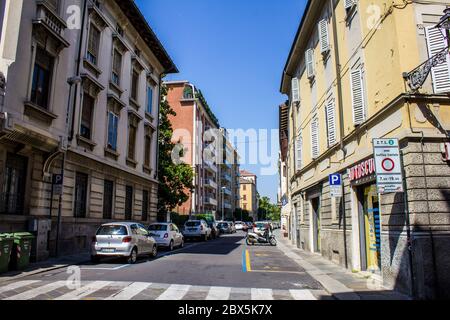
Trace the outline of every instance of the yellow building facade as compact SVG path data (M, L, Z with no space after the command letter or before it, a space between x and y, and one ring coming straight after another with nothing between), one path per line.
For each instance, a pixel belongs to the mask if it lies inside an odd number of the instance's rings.
M420 298L449 297L450 205L450 167L446 152L450 135L450 55L441 53L449 46L445 31L436 27L450 1L434 1L332 0L326 1L309 1L283 72L281 92L289 96L289 115L287 161L289 187L287 193L291 210L288 229L292 240L299 248L320 254L353 271L366 272L379 283ZM405 193L378 194L376 186L372 138L399 138L403 164ZM440 52L441 58L420 88L415 88L407 75L425 62L435 60ZM335 173L341 173L344 187L343 197L331 198L328 176Z

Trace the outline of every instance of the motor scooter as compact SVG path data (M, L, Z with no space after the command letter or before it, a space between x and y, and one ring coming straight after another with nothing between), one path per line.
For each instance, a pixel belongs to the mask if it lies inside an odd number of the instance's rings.
M260 244L270 244L271 246L275 246L277 245L277 241L275 237L272 233L267 230L265 231L263 235L260 234L249 230L247 234L246 241L247 245Z

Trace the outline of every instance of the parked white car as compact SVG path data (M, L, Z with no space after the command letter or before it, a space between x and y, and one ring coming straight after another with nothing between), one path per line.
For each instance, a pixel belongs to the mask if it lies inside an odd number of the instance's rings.
M167 247L171 251L176 247L184 247L184 238L182 234L176 225L172 223L154 223L149 226L148 230L150 234L155 240L158 246Z
M154 238L150 236L149 232L147 230L142 224L130 222L116 222L101 225L93 239L91 247L91 260L94 262L98 262L101 257L125 257L128 263L132 264L136 262L139 255L150 255L155 258L157 254L157 244Z
M202 239L206 242L211 236L211 230L208 226L205 220L190 220L185 223L184 227L184 231L183 236L184 234L185 239L197 238Z
M238 230L243 230L244 227L242 222L238 221L235 223L235 229Z

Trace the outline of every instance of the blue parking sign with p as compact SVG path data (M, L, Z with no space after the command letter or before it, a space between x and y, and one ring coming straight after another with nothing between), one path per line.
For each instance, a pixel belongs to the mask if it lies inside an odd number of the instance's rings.
M340 186L342 182L341 175L339 174L333 174L329 175L329 184L332 186Z

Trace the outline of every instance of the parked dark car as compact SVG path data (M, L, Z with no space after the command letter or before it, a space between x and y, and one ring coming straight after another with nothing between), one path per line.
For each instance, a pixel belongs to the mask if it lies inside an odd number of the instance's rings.
M227 222L219 222L217 226L220 231L221 234L231 234L232 232L231 225Z

